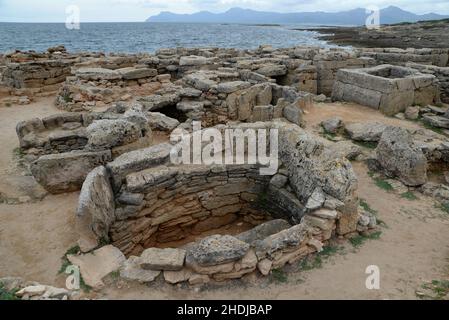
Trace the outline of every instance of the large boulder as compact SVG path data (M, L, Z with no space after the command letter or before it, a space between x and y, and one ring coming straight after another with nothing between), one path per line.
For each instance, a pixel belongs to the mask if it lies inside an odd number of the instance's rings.
M118 72L119 71L102 68L81 68L76 71L76 76L81 79L91 81L91 80L95 81L100 80L118 80L122 78L122 75Z
M154 130L164 131L168 131L170 132L174 130L175 128L179 126L180 122L177 120L169 117L161 113L155 112L149 112L148 115L150 128Z
M79 197L76 226L80 237L78 243L82 252L87 252L98 246L102 240L108 240L109 228L115 220L115 206L114 195L111 187L107 171L102 165L91 171L86 178Z
M255 241L262 240L272 235L280 232L291 227L291 226L286 220L280 219L275 219L277 220L272 220L262 224L250 230L243 233L239 234L236 238L249 244L253 244Z
M375 142L379 141L382 134L387 127L387 125L377 122L366 122L364 123L353 123L345 125L345 129L351 139L356 141L371 142Z
M87 128L88 146L93 150L111 149L111 148L128 144L135 142L142 137L142 132L140 128L137 124L121 119L115 119L113 120L105 119L95 121Z
M83 183L88 173L98 166L103 165L112 160L111 151L108 150L104 151L92 152L76 151L60 154L44 155L31 164L31 171L36 180L49 192L55 194L75 191L80 190Z
M139 264L141 268L145 270L164 271L178 271L182 269L184 265L185 255L186 257L186 251L182 249L177 249L169 248L165 249L153 248L149 248L144 251L141 256L139 260Z
M104 285L103 279L112 272L119 270L124 262L126 261L126 258L120 250L111 245L107 245L90 253L82 255L68 255L67 257L70 262L80 268L80 272L85 283L95 289L101 289Z
M191 249L189 253L195 262L202 266L213 266L236 261L244 257L250 248L250 245L234 237L227 235L223 236L219 235L213 235L202 240Z
M388 127L382 135L377 148L376 151L377 160L388 175L399 178L406 186L419 186L425 184L427 181L427 160L421 149L415 145L411 134L405 129L397 127Z

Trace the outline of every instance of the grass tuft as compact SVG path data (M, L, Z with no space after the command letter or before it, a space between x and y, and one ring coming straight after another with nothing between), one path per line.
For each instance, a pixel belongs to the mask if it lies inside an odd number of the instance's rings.
M353 143L361 147L369 149L373 149L372 150L377 148L377 143L375 142L358 141L353 141Z
M376 216L378 213L378 211L373 209L373 207L372 209L368 203L367 203L365 199L360 199L360 205L365 211L370 213Z
M385 180L381 178L374 178L375 183L379 188L384 190L388 192L390 192L394 191L394 189L392 185L388 182Z
M285 283L288 281L288 277L286 273L283 270L279 269L273 269L271 275L272 273L272 279L276 281L277 282L281 283Z
M419 298L424 299L441 300L446 299L449 293L449 280L434 280L429 283L422 285L422 288L428 291L430 291L430 294L420 293L417 292L416 294Z
M67 257L69 255L75 255L79 253L80 251L80 247L77 245L76 245L67 250L67 251L62 258L61 256L62 263L59 272L58 270L58 274L66 273L65 272L68 266L72 265L71 264Z
M366 241L371 240L375 240L379 239L382 233L381 231L377 231L368 235L359 235L349 239L350 243L354 246L353 247L357 248L363 245Z
M409 192L406 192L402 194L401 195L402 198L412 201L418 200L417 196L412 192L408 191Z
M342 250L342 247L336 246L331 246L333 245L324 247L322 251L311 256L309 256L300 261L299 266L300 270L307 271L314 269L321 268L323 264L324 261L333 255L334 255Z
M18 289L15 289L11 291L7 290L4 287L4 285L1 281L0 284L0 299L1 301L10 300L19 300L16 296Z

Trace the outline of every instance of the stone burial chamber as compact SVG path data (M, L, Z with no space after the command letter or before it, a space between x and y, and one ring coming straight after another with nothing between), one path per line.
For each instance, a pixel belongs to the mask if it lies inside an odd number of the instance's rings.
M361 69L340 69L337 74L337 78L334 84L332 96L333 100L355 102L379 110L387 115L394 115L405 110L408 107L415 105L421 105L423 106L440 102L440 96L438 82L435 76L428 74L424 74L414 69L404 67L389 65L381 65L376 67Z
M194 284L238 278L257 270L264 276L288 263L293 263L322 248L334 236L348 236L360 231L356 177L349 161L344 158L337 158L322 138L311 135L296 125L280 120L251 124L251 129L255 126L279 130L279 167L276 173L262 176L259 164L202 165L172 164L170 160L171 144L162 144L124 154L105 166L99 166L89 173L82 187L77 214L77 230L80 237L78 242L82 252L87 253L108 242L120 250L127 258L119 272L123 278L146 283L152 281L162 273L165 280L170 283L188 282ZM243 128L249 124L237 124Z
M140 105L133 105L126 111L125 107L121 108L119 104L105 112L93 113L67 113L57 114L41 119L37 118L26 121L19 122L16 127L16 131L22 151L30 161L30 171L37 181L48 191L52 193L61 193L79 190L85 178L90 171L99 165L103 165L124 153L149 146L152 141L152 130L146 114L142 111Z

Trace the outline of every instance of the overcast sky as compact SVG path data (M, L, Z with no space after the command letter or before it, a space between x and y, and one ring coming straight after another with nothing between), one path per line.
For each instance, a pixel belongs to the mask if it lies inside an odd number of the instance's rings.
M338 11L373 5L383 8L391 5L395 5L418 14L433 12L443 14L449 14L449 0L336 0L203 0L0 0L0 21L5 22L64 22L66 18L66 7L70 5L77 5L80 9L81 22L134 21L143 21L150 16L157 14L162 11L169 11L179 13L191 13L203 10L208 10L214 12L222 12L233 7L239 7L280 12L319 11Z

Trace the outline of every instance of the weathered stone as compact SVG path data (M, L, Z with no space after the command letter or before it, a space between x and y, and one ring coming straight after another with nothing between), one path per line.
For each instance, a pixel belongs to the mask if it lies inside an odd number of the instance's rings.
M101 68L81 68L76 71L76 76L81 79L88 80L118 80L122 78L122 76L118 71L114 70L107 69Z
M405 118L409 120L417 120L419 118L419 114L420 112L419 107L408 107L405 111Z
M414 144L413 139L409 132L405 129L394 127L389 127L384 132L377 148L376 151L377 160L384 169L388 175L399 178L406 186L417 186L425 184L427 181L427 160L421 149Z
M206 238L202 240L192 248L190 253L197 263L202 266L212 266L221 264L225 264L229 262L236 261L243 257L248 252L249 248L248 244L234 237L227 235L223 236L215 235Z
M343 122L341 118L339 117L335 117L330 119L329 119L322 122L321 124L325 131L328 133L336 134L343 126Z
M318 217L324 219L333 220L337 219L338 215L337 211L333 210L323 209L319 209L321 210L312 211L314 212L309 213L309 215Z
M236 238L249 244L251 244L258 240L262 240L272 235L280 232L291 227L291 226L286 220L279 219L275 220L272 220L257 226L250 230L243 233L239 234Z
M79 267L83 279L86 284L96 289L104 287L103 278L112 272L119 270L119 269L126 260L126 258L120 250L111 245L107 245L90 253L83 255L68 255L67 258L73 264Z
M102 239L108 239L109 229L115 219L114 210L115 212L114 196L110 185L108 173L104 167L97 167L88 174L82 188L79 198L77 213L76 229L80 237L78 243L82 252L87 252L97 247L100 243Z
M186 252L185 250L168 248L167 249L149 248L144 251L141 256L139 260L139 264L143 270L153 270L174 271L178 271L183 269Z
M283 175L278 174L274 176L273 177L270 181L270 185L271 184L278 188L282 188L286 185L288 181L288 177L287 177Z
M217 85L217 91L220 93L225 93L227 94L232 93L236 91L242 90L250 87L252 85L248 82L240 81L235 81L231 82L224 82Z
M377 122L366 122L364 123L356 123L346 124L345 128L348 134L351 139L357 141L372 142L376 142L380 140L382 133L386 130L387 126L381 123Z
M128 174L132 172L136 172L168 162L170 157L170 152L172 149L172 145L165 143L151 147L126 153L118 157L112 162L108 163L107 168L111 171L114 181L114 186L116 187L120 186L122 181L126 176Z
M276 252L291 247L296 247L305 241L308 241L310 236L310 228L302 223L297 225L270 236L261 241L256 241L255 246L256 254L259 260L260 260L266 257L270 257Z
M192 285L197 285L209 283L210 279L208 275L201 275L193 274L189 279L189 284Z
M108 149L107 151L91 152L75 151L68 153L45 155L41 157L31 164L31 172L36 179L45 189L51 193L61 193L75 191L80 189L88 173L96 167L105 164L111 160L111 153Z
M178 120L168 117L161 113L153 112L149 112L148 114L149 124L151 128L151 129L155 130L166 131L172 132L180 123Z
M345 158L349 160L355 160L358 156L362 154L362 150L361 148L350 141L340 141L335 143L330 147L330 148L335 155L336 157Z
M139 68L127 67L129 68L124 68L116 70L122 77L123 79L128 80L134 80L144 78L154 77L157 76L157 70L155 69L143 68Z
M142 137L142 132L139 126L131 122L124 120L118 119L116 120L101 120L95 121L87 128L88 142L89 147L93 150L99 150L110 149L114 147L125 145L136 141Z
M445 117L441 116L428 114L424 114L422 117L422 120L426 123L434 127L438 128L442 128L449 129L449 119Z
M160 275L161 271L147 270L142 269L139 264L140 258L135 256L131 256L128 260L126 260L120 270L120 276L124 279L130 281L136 281L142 283L148 283L152 282Z
M310 197L307 202L306 207L309 210L315 210L322 207L324 203L325 199L325 196L321 188L316 188Z
M266 276L270 273L272 265L272 261L268 259L264 259L260 261L259 261L257 265L258 270L260 271L262 275Z
M192 277L192 272L187 269L183 269L179 271L164 271L164 277L165 281L171 284L175 284L187 281Z
M125 205L140 206L142 203L144 199L144 194L138 193L122 192L124 193L121 193L117 200L120 203Z

